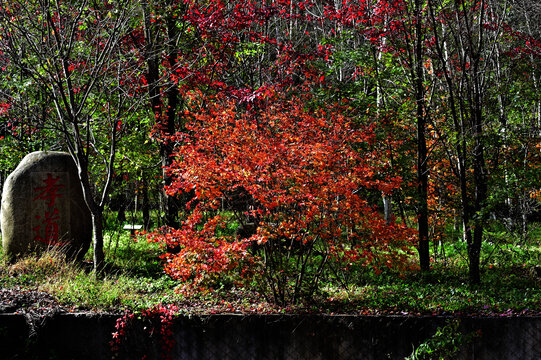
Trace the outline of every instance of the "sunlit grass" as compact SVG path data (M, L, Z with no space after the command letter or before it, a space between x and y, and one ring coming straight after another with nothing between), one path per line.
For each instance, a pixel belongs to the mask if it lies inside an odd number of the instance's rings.
M92 266L88 261L78 264L66 260L62 254L52 251L46 253L41 256L30 256L19 260L12 264L7 263L0 252L0 286L7 288L17 287L23 290L34 290L47 292L55 296L60 303L76 310L88 310L116 312L131 309L147 308L159 303L178 301L181 297L175 290L178 284L162 272L158 257L159 247L154 244L148 244L144 241L135 241L127 234L122 234L117 244L118 248L107 256L108 265L103 274L96 275L92 270ZM109 233L105 238L106 247L116 239Z

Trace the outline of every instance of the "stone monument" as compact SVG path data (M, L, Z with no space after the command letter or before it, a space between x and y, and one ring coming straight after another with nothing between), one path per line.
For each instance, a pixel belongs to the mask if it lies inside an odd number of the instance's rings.
M2 197L0 217L2 236L2 240L4 252L9 260L31 253L40 253L49 248L56 248L67 254L71 258L80 258L84 256L90 245L92 238L92 225L90 212L84 200L81 186L78 178L76 165L70 155L64 152L44 152L40 151L28 154L8 177L5 182Z

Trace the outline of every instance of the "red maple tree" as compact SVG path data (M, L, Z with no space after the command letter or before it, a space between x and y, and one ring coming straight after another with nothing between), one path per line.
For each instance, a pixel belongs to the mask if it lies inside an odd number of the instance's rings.
M343 283L347 281L337 274L353 266L370 266L377 270L382 266L405 264L405 256L410 251L415 232L396 222L387 223L367 199L369 192L388 193L400 185L402 179L383 176L377 169L383 167L374 145L375 136L371 126L362 126L343 115L348 106L342 104L310 109L311 96L289 97L280 95L269 88L257 98L258 106L249 109L224 96L215 96L209 105L196 112L185 112L191 119L186 126L187 131L176 135L176 158L169 170L174 179L168 191L173 194L193 191L196 195L188 205L194 208L179 230L166 230L153 238L181 251L167 254L166 271L174 277L184 280L192 280L194 285L215 285L226 276L258 273L264 285L263 289L277 302L295 302L313 292L321 280L330 278ZM251 226L252 232L243 238L239 233L227 233L227 224L232 222L243 230ZM241 206L230 206L240 195L245 196ZM192 101L201 100L197 94ZM259 272L253 267L260 264Z

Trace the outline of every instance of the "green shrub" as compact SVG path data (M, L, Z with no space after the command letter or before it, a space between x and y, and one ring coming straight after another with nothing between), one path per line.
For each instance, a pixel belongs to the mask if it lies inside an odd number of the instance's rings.
M449 320L446 325L437 329L436 333L431 337L417 347L405 360L450 360L455 358L466 345L470 344L477 335L476 333L471 333L465 334L459 329L460 325L460 320Z

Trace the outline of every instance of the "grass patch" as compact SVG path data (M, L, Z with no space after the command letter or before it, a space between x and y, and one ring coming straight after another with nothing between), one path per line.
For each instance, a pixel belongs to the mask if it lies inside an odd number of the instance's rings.
M327 292L328 302L327 311L339 312L343 309L360 312L382 312L394 314L406 313L411 314L448 314L462 312L472 314L479 314L490 315L494 314L541 311L541 293L540 289L541 282L538 277L525 268L516 268L510 273L511 269L506 267L493 267L483 275L484 282L476 287L468 284L466 270L451 266L443 267L435 266L429 274L410 273L403 275L388 273L376 278L372 277L370 282L362 286L355 286L349 291L330 288Z
M134 241L129 235L121 234L118 238L110 231L105 237L106 248L113 240L118 248L113 251L109 250L107 258L108 266L104 274L96 276L89 261L78 264L66 260L63 255L53 251L48 252L41 256L30 256L9 265L0 252L0 287L5 288L17 288L21 290L34 290L46 292L53 295L62 304L75 310L85 310L115 312L123 311L127 309L135 310L147 308L160 303L181 301L182 297L175 291L178 284L163 273L159 259L159 247L154 244L148 244L144 241ZM87 256L91 257L91 249Z
M353 286L348 290L329 287L325 295L329 301L328 312L348 308L363 312L411 313L418 314L448 314L459 313L487 315L527 313L532 314L541 314L541 225L532 229L529 240L525 241L517 235L494 231L486 234L482 249L481 264L481 284L472 286L468 281L467 253L466 244L461 241L449 241L443 246L443 250L438 257L432 259L431 271L427 273L414 272L399 274L389 270L377 276L368 272L360 276L358 282L364 285Z

